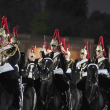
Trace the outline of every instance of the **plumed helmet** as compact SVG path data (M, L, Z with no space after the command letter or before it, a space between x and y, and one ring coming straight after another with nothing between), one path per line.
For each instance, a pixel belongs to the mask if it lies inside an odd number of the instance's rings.
M104 50L101 45L97 45L96 50L99 51L104 51Z
M106 54L104 46L103 37L101 35L99 38L98 44L96 48L97 52L98 50L104 53L103 54L105 57L106 55Z
M56 28L52 39L50 45L54 45L59 47L58 51L62 52L61 51L60 40L59 34L59 30L57 29Z
M81 49L80 53L86 55L86 58L89 59L89 53L88 46L88 42L86 42L85 45L86 46L82 49Z
M65 51L65 55L69 55L70 57L70 46L71 45L67 44L67 50Z
M7 17L3 16L2 19L0 31L0 37L3 37L8 38L9 43L11 41L8 27L7 22Z
M82 49L81 49L80 53L83 54L87 55L87 51L85 47Z
M33 45L31 48L31 53L30 51L29 57L35 57L35 50Z
M56 37L52 39L50 45L60 46L59 45L58 40L56 38Z
M46 47L47 42L45 40L43 43L43 48L41 48L40 52L44 52L44 54L47 54Z
M65 55L65 38L61 38L61 47L62 53L63 51Z
M11 43L14 44L19 44L21 42L18 40L17 29L15 26L13 29L13 35L11 39Z

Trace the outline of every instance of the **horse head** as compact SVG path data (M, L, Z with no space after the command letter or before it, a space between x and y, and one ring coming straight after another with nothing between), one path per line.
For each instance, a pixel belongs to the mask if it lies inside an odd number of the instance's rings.
M53 62L52 57L44 56L43 55L42 64L42 65L40 73L40 97L42 101L47 102L47 100L53 95L54 89L54 85L53 87L54 83L53 84L54 77L53 66Z
M87 77L89 82L96 85L98 82L98 68L97 61L92 61L91 63L89 59L89 63L87 67Z
M43 58L42 62L42 66L41 70L40 75L41 80L45 80L45 81L50 79L51 77L52 79L53 71L53 60L51 58L47 57L45 58Z
M39 78L39 69L38 65L34 63L30 63L27 68L27 71L28 77L33 79L34 80L38 78Z

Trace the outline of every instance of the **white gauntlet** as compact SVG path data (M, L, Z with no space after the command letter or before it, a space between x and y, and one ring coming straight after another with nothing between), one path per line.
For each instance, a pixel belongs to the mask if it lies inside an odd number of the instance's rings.
M14 70L14 68L8 63L6 63L2 66L0 66L0 74L6 72Z

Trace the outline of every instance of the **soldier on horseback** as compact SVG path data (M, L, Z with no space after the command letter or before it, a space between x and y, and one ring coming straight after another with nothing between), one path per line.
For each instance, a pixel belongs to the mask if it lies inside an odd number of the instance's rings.
M107 57L106 56L105 58L106 54L104 46L103 38L101 35L99 38L98 44L96 48L96 53L95 60L98 60L98 64L99 70L98 71L99 77L98 78L99 82L99 86L103 88L107 93L107 96L110 102L110 80L109 76L110 70L110 66L109 68L110 65Z
M64 55L65 54L61 52L60 40L59 35L59 31L60 30L56 29L54 34L53 37L53 38L50 44L51 50L52 52L49 53L49 55L53 54L53 56L54 68L53 66L54 70L58 70L60 68L63 72L63 74L56 74L55 77L55 81L56 87L64 94L62 95L64 99L63 99L65 104L66 100L65 91L67 91L69 87L68 83L66 82L69 80L66 76L66 72L67 68L66 60Z
M83 49L81 49L81 51L80 51L80 59L77 59L75 61L73 69L74 68L74 70L78 70L81 71L82 69L84 69L84 72L80 72L80 78L82 78L82 76L87 76L87 73L86 73L86 67L88 63L88 59L89 59L89 52L88 52L88 42L86 42L85 47ZM84 69L85 68L85 69Z
M41 49L39 53L40 54L40 58L38 60L38 64L40 68L42 65L42 61L43 57L42 59L43 55L46 55L47 54L46 47L47 42L45 40L43 43L43 47Z
M34 46L31 47L31 52L29 53L27 65L27 70L26 71L28 78L33 78L31 79L35 80L35 75L33 71L37 65L37 61L38 62L36 59L35 50Z
M67 48L67 50L65 52L65 56L68 67L67 71L65 72L68 73L72 73L73 69L74 62L73 59L70 59L70 54L71 56L70 49L70 45L68 43ZM69 78L71 81L71 74L70 74L66 76L70 77Z
M7 19L4 15L2 18L2 21L0 31L0 80L1 84L3 84L7 91L14 96L14 102L13 100L14 106L15 108L19 109L19 97L20 95L19 84L18 80L20 76L19 77L18 65L18 61L20 57L20 54L19 49L17 45L13 44L10 43L10 36L7 23Z

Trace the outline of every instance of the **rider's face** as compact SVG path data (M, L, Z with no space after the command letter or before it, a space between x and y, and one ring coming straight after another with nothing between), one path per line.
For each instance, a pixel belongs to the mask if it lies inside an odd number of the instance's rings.
M83 59L84 55L85 54L80 54L80 58Z
M35 61L35 57L34 56L30 56L29 59L31 61Z
M51 45L51 51L56 52L58 51L58 47L54 45Z
M85 59L86 57L87 56L83 53L80 53L80 57L81 59Z
M65 57L67 59L71 58L70 57L70 56L66 54Z
M42 53L40 52L39 51L40 57L42 57Z
M99 57L103 55L103 52L101 51L96 50L96 56Z

